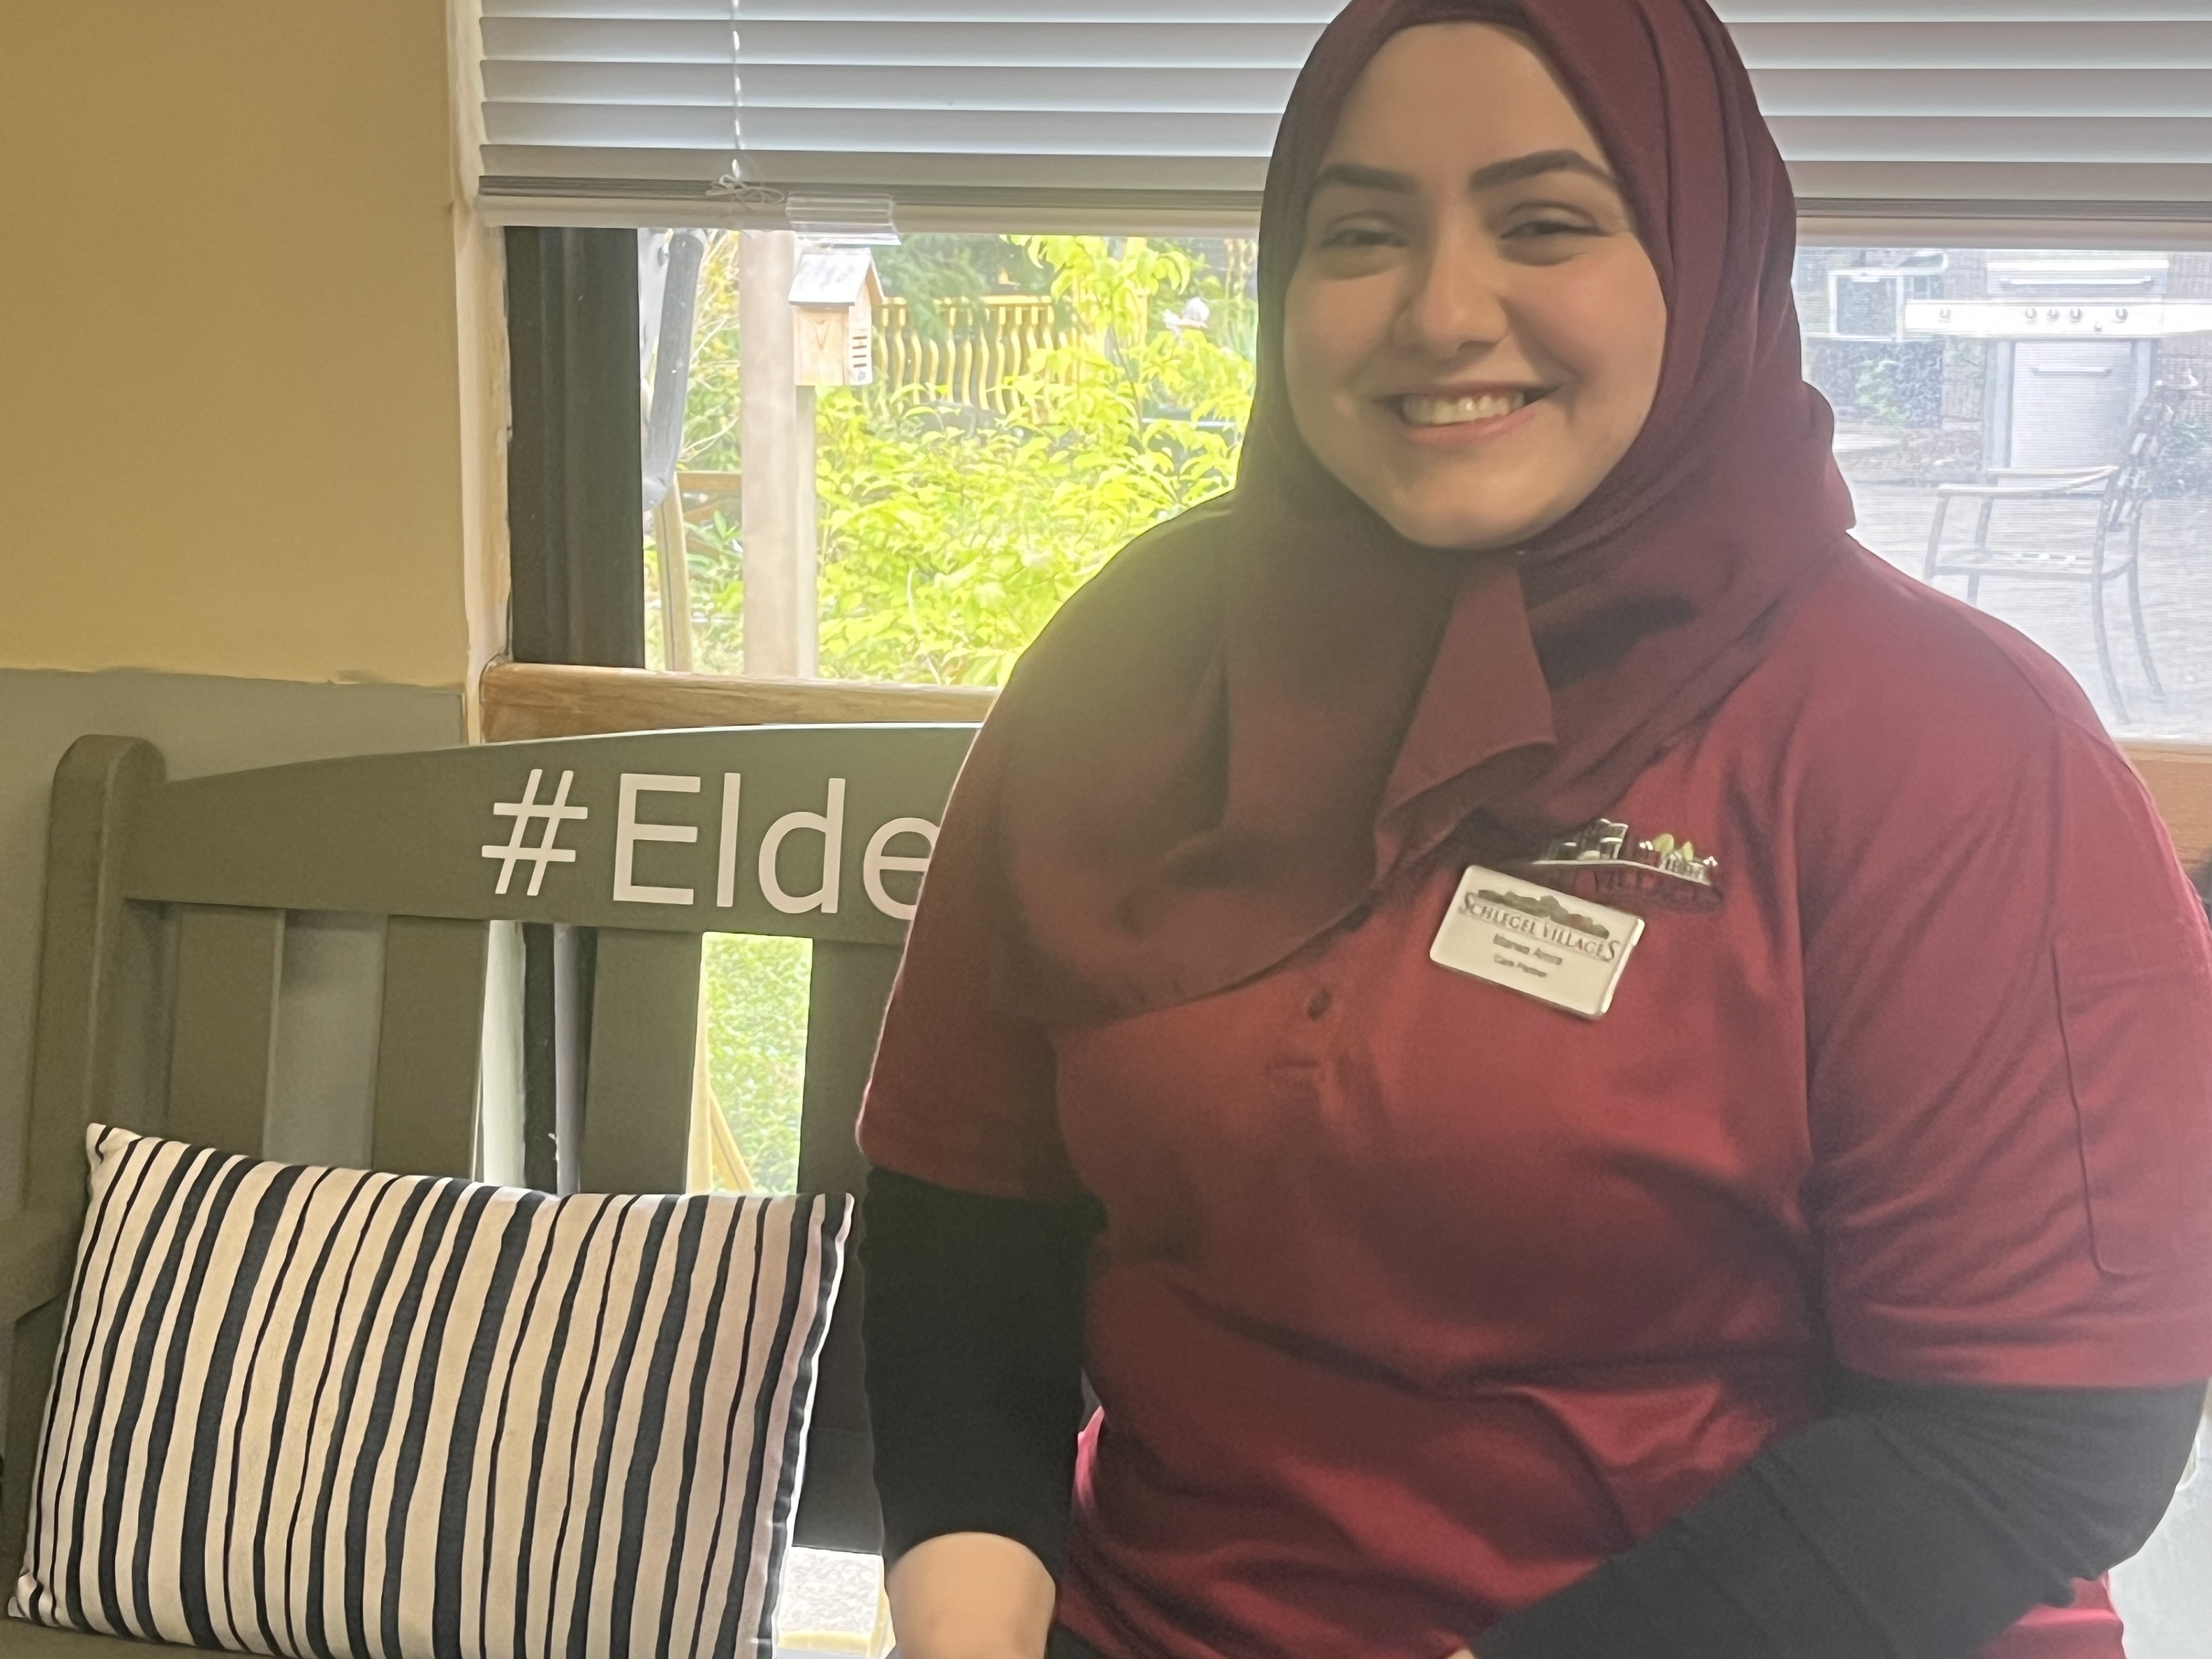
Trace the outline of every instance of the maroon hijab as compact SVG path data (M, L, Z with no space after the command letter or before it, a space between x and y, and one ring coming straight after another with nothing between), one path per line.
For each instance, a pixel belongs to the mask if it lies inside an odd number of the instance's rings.
M1803 380L1791 282L1796 227L1790 185L1729 37L1702 0L1354 0L1322 36L1292 94L1269 171L1261 227L1259 388L1234 494L1143 537L1067 605L1019 666L963 780L947 836L975 832L994 896L992 1000L1003 1010L1055 1020L1099 1018L1204 996L1281 962L1474 817L1531 839L1601 815L1673 738L1713 708L1758 664L1844 541L1851 509L1832 457L1829 408ZM1469 554L1408 544L1324 470L1297 434L1283 383L1282 317L1311 185L1350 89L1382 44L1402 27L1448 20L1495 21L1533 36L1574 94L1618 174L1669 306L1666 362L1650 421L1616 471L1567 519L1514 554Z

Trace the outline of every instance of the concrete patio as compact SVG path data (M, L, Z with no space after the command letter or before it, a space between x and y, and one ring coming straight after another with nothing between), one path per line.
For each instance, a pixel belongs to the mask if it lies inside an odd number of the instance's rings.
M1982 583L1979 608L2023 632L2075 674L2115 735L2134 739L2212 742L2212 496L2154 500L2146 510L2142 576L2146 617L2154 662L2166 691L2163 699L2152 695L2137 657L2122 581L2111 585L2105 593L2112 654L2126 703L2124 715L2114 708L2098 667L2087 585L1993 574ZM1853 481L1861 520L1856 534L1872 550L1917 577L1921 568L1937 500L1932 487ZM2096 502L2087 501L2001 504L1991 538L2000 545L2087 552L2095 522ZM1946 544L1963 544L1972 535L1973 504L1960 501L1951 510ZM1939 585L1963 599L1965 579L1951 576Z

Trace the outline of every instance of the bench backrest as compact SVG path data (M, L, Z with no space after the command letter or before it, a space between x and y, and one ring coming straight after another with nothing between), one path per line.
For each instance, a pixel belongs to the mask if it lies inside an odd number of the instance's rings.
M502 922L547 922L597 930L582 1121L572 1153L578 1191L682 1191L692 1109L702 933L720 931L813 939L799 1181L804 1191L857 1192L865 1170L853 1140L854 1119L924 859L974 727L907 725L739 728L559 739L307 763L169 782L151 745L122 738L82 738L58 769L51 825L22 1210L8 1253L20 1290L0 1523L0 1561L19 1560L37 1431L64 1308L52 1293L82 1218L87 1123L106 1122L263 1155L265 1127L283 1118L276 1068L287 913L332 912L386 919L374 1071L372 1167L397 1173L477 1174L481 1121L520 1124L486 1103L486 983L495 1023L520 1010L520 994L501 996ZM871 1548L878 1541L861 1375L857 1273L850 1267L822 1362L799 1538L829 1547Z

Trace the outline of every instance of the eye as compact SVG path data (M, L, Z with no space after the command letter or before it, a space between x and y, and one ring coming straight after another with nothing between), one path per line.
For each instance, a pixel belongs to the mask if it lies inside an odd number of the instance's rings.
M1583 220L1560 216L1540 216L1518 222L1508 228L1504 234L1510 239L1533 240L1562 236L1589 236L1600 234L1595 227Z
M1387 228L1370 223L1355 223L1333 228L1322 237L1318 246L1323 248L1368 248L1389 245L1399 239L1395 232Z

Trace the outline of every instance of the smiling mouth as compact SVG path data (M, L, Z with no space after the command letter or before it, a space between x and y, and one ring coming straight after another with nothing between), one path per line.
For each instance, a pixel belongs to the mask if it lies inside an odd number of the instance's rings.
M1502 419L1549 395L1546 391L1523 389L1452 398L1410 394L1387 400L1407 425L1428 428L1455 426Z

